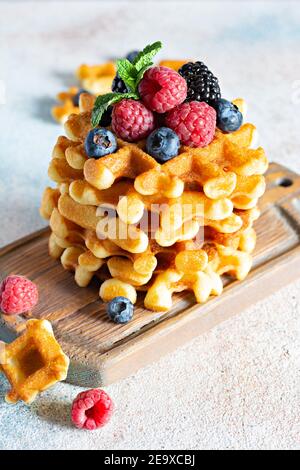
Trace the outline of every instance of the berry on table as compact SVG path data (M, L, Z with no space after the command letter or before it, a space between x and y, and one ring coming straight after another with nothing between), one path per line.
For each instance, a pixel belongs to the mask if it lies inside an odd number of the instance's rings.
M28 279L23 276L14 275L10 275L1 282L0 287L0 309L4 314L9 315L21 314L29 311L38 303L38 290L36 285Z
M89 92L83 89L81 89L73 96L72 101L74 106L78 107L79 105L79 99L81 94L83 93L87 93Z
M132 302L127 298L122 296L118 296L111 300L107 305L107 313L110 319L116 323L120 323L121 324L126 323L133 318L133 312L134 308Z
M201 102L203 101L213 106L216 101L221 98L221 94L219 84L217 79L203 62L198 61L194 63L192 62L185 63L179 70L178 73L186 80L187 86L187 96L186 101L197 101Z
M172 129L165 127L160 127L152 132L147 139L146 145L146 149L147 153L157 160L159 163L163 163L177 156L180 146L180 141L178 136Z
M187 82L175 71L163 66L157 66L149 69L145 72L144 76L139 85L139 92L143 102L144 102L149 109L158 113L165 113L181 103L186 99L187 93Z
M216 110L204 102L193 101L181 104L169 112L166 117L166 125L176 132L182 144L192 147L203 147L208 145L213 140L216 126Z
M122 139L133 142L142 139L146 138L155 127L155 119L153 113L148 109L140 101L136 101L132 99L124 99L113 106L112 121L112 128L116 135Z
M117 148L117 143L116 138L112 132L104 128L93 128L88 134L85 140L85 150L89 158L100 158L104 156L115 152Z
M217 117L217 127L224 132L233 132L239 129L243 122L243 116L237 106L231 102L224 99L219 99L215 106Z
M94 430L104 426L110 419L113 413L114 407L112 400L106 392L100 389L92 389L81 393L76 397L72 404L71 417L72 421L77 428L90 430Z

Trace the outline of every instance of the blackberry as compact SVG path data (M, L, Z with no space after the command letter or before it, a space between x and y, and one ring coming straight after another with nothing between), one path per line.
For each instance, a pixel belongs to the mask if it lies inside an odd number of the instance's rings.
M186 101L203 101L212 106L221 98L221 94L219 84L217 79L203 62L199 61L195 63L191 62L184 64L178 71L181 76L184 77L187 83L188 89Z
M128 93L128 90L124 82L117 73L112 83L112 92L121 93Z
M99 125L104 127L108 127L111 123L112 119L112 112L113 108L114 107L110 106L108 108L103 114L100 121Z
M112 83L112 91L118 93L128 93L129 91L126 86L123 80L119 77L118 73L117 73ZM131 62L133 62L136 57L139 53L139 51L137 51L133 50L135 51L131 51L126 55L126 59L130 61Z

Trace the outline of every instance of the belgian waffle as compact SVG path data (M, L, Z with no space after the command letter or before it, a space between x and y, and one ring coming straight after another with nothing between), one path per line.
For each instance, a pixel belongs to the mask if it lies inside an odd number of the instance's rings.
M68 117L65 124L66 136L60 136L54 147L49 167L49 176L57 187L45 189L41 210L42 216L49 220L51 231L49 250L52 257L60 259L64 268L75 272L75 280L79 286L86 287L95 275L102 282L99 294L105 302L120 294L135 302L137 289L145 291L145 308L157 311L171 309L173 292L193 290L197 302L204 302L212 295L220 295L223 287L222 276L226 274L241 280L247 276L252 264L251 254L255 247L256 237L253 222L259 217L258 202L265 190L264 176L268 163L264 149L255 147L256 127L248 122L235 132L225 133L217 129L213 141L204 148L180 147L178 155L161 165L146 152L146 141L130 143L117 138L117 151L99 159L87 158L84 143L88 132L92 129L91 116L96 96L105 93L115 74L114 64L110 63L102 66L81 66L76 72L81 84L89 93L80 93L79 106L72 112L71 103L75 88L60 97ZM164 61L161 65L177 70L184 63L180 61ZM244 100L237 98L234 102L244 115L246 106ZM149 226L149 219L156 221Z
M49 219L52 232L49 242L49 251L53 257L60 258L64 268L75 271L75 280L80 287L87 286L94 275L105 281L100 288L100 296L106 301L117 295L125 295L133 301L136 301L136 289L148 290L145 300L147 308L157 310L170 308L172 293L188 289L194 291L197 301L204 301L211 295L221 293L222 281L220 275L228 273L242 280L251 268L251 253L254 249L256 237L252 225L259 214L257 208L246 210L237 210L233 214L242 221L234 233L222 233L212 226L205 226L203 241L197 243L190 234L166 247L162 245L148 233L144 232L134 225L137 235L133 240L126 238L121 240L108 238L99 239L96 232L99 221L96 212L96 207L91 205L83 205L76 202L65 191L62 195L60 189L47 189L44 194L41 213ZM212 279L218 287L209 289ZM165 300L161 292L161 288L165 294ZM159 305L154 299L160 299ZM125 227L124 222L118 221Z

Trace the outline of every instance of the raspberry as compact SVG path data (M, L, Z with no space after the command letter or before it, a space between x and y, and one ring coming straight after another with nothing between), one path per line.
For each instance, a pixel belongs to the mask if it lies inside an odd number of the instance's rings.
M156 66L158 67L153 67L147 70L139 85L139 92L143 101L149 109L158 113L165 113L181 103L186 99L187 93L187 84L184 78L179 75L176 71L163 66Z
M4 314L8 315L12 315L24 313L29 311L37 304L38 300L38 290L36 285L25 277L16 275L11 275L4 279L0 285L0 309Z
M108 422L112 415L114 408L113 402L107 393L100 389L92 389L81 393L77 396L72 405L71 418L76 427L82 429L93 430L102 427Z
M155 119L153 113L144 106L141 102L130 99L125 99L114 105L112 117L112 128L117 136L127 141L135 141L146 138L151 133L155 126Z
M174 130L180 138L182 144L192 147L203 147L208 145L213 140L216 126L216 111L210 106L204 102L193 101L181 104L169 112L166 117L166 122L167 126Z

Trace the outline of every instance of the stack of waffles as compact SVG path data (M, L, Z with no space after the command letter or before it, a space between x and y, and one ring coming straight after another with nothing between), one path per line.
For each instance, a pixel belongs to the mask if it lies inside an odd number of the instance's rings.
M144 304L147 309L158 311L168 311L172 306L172 293L188 290L194 293L196 302L205 303L211 296L220 295L223 288L223 275L228 275L242 281L250 271L256 239L253 223L259 216L258 201L265 191L264 175L268 164L263 148L254 148L255 128L251 123L243 124L236 132L224 133L217 129L214 140L204 148L181 147L178 155L161 165L145 151L145 141L131 143L118 139L118 148L116 152L98 159L87 157L84 144L88 132L92 129L91 116L95 98L92 94L82 93L79 100L79 113L70 115L65 124L66 136L60 136L54 148L48 174L57 187L45 189L41 209L42 216L50 221L51 235L49 241L50 256L60 260L64 268L75 272L75 280L79 286L86 287L95 275L99 280L100 296L106 302L119 295L127 297L135 304L138 290L144 291ZM235 104L244 112L244 100L235 100Z

